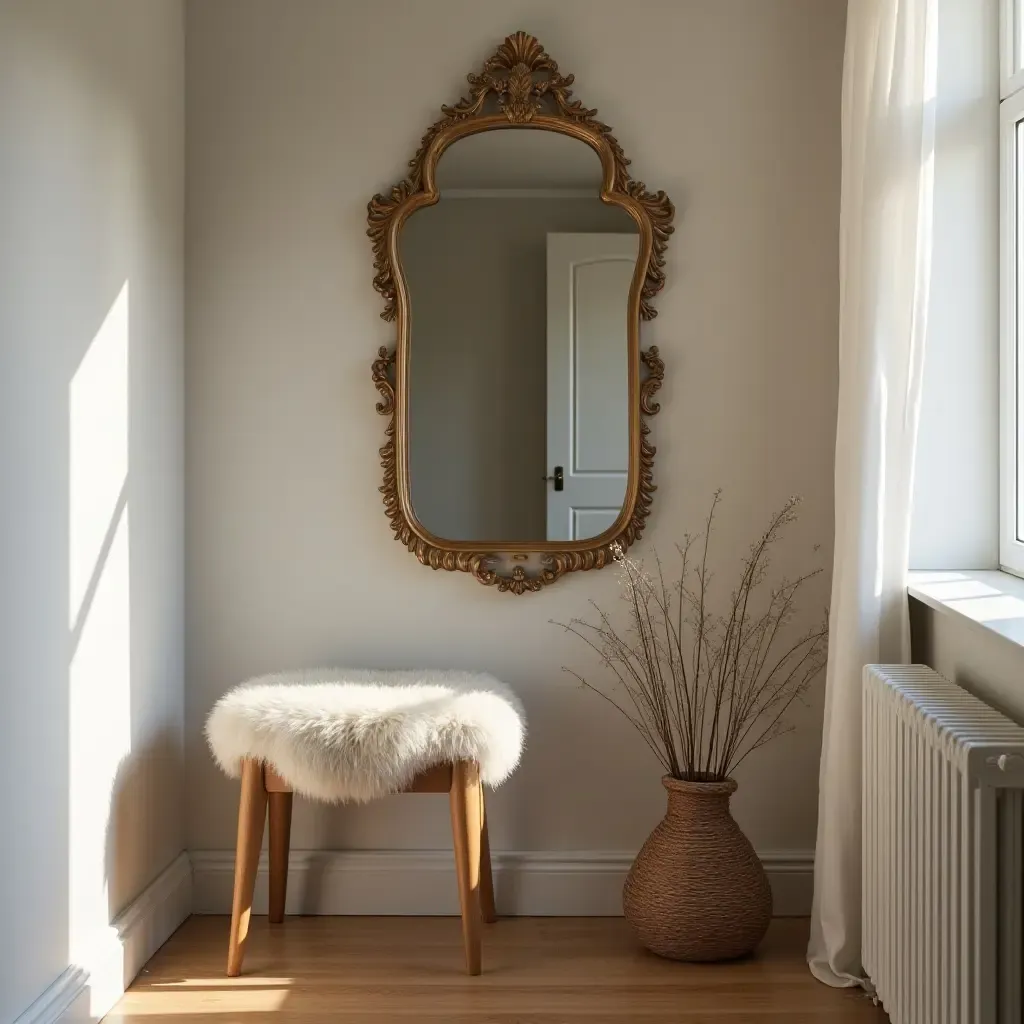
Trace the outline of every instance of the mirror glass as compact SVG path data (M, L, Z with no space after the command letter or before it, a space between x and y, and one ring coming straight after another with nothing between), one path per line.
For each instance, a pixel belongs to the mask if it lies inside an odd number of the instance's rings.
M600 200L602 170L598 156L585 142L539 128L486 131L457 141L441 156L435 177L441 200L412 214L403 225L397 245L409 293L408 442L411 501L420 523L435 536L450 541L522 542L581 540L601 535L619 517L626 490L629 441L627 307L640 244L636 222L625 210Z

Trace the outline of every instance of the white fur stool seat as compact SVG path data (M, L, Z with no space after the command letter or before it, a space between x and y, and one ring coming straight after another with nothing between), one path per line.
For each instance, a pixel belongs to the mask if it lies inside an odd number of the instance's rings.
M467 966L471 975L480 973L479 919L496 920L482 783L497 785L511 775L521 756L526 724L520 703L509 689L489 675L463 672L328 669L260 677L230 691L215 706L207 719L206 736L216 761L229 776L241 778L234 892L228 958L228 975L241 973L265 820L270 820L270 922L277 923L284 919L293 793L328 802L362 802L397 792L449 793Z
M215 760L228 775L239 778L244 758L264 760L301 795L326 802L363 802L404 790L420 772L437 765L473 760L479 764L481 782L495 787L514 771L522 752L526 725L520 703L508 688L488 674L450 671L386 671L332 669L264 676L231 690L215 706L208 719L206 732Z

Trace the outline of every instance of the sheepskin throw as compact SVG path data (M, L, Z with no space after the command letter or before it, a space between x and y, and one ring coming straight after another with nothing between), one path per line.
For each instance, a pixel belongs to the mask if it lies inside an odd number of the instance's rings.
M439 764L471 759L479 762L482 782L495 787L514 771L522 753L526 721L520 703L509 689L490 675L455 671L386 671L330 669L259 677L228 692L214 707L207 720L206 735L215 760L229 776L238 777L242 758L263 759L300 794L328 802L363 802L404 789L419 772Z

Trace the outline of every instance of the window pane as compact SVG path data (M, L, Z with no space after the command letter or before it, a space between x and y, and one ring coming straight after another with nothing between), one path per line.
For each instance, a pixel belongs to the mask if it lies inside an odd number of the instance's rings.
M1012 12L1011 16L1013 23L1010 35L1013 42L1013 74L1021 70L1024 66L1024 15L1024 3L1020 0L1015 0L1012 4Z

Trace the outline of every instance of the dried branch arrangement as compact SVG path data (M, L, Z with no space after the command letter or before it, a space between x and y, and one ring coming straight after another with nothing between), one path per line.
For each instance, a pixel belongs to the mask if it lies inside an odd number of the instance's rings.
M795 637L789 629L800 589L823 570L819 568L798 577L770 582L770 553L783 530L797 519L798 498L791 498L774 516L743 560L739 584L731 593L724 613L713 611L708 555L715 516L722 494L714 495L702 535L686 535L678 549L681 564L678 574L668 579L655 552L653 573L619 549L615 554L628 610L628 625L617 630L608 614L594 604L597 622L579 619L557 624L586 642L618 680L607 689L566 668L581 684L607 700L633 724L670 777L693 781L725 780L749 754L788 729L784 719L793 702L801 698L826 663L828 631L827 612L819 625Z

